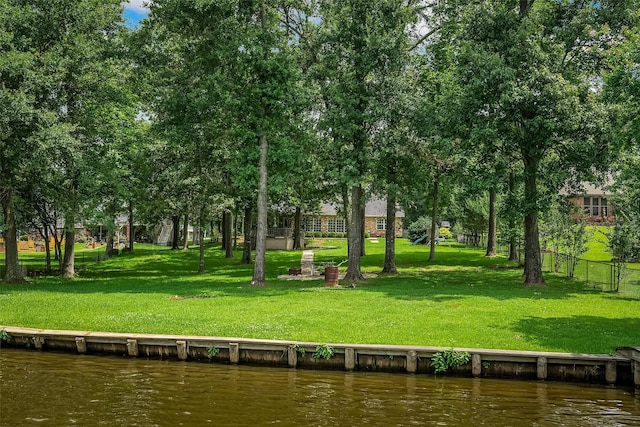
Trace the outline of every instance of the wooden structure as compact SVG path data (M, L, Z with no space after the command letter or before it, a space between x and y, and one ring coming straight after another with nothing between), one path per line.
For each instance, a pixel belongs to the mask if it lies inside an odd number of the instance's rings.
M180 360L209 360L222 363L272 366L296 368L393 372L415 374L433 374L435 370L431 361L435 354L444 350L439 347L383 345L342 344L329 344L334 350L333 356L328 359L313 356L320 343L214 337L52 330L1 326L8 333L9 339L1 344L12 347L64 351L82 354L113 354L130 357L169 358ZM535 380L551 380L635 386L640 389L640 347L620 347L615 354L587 354L479 349L455 349L469 354L469 362L452 370L450 374L459 376Z

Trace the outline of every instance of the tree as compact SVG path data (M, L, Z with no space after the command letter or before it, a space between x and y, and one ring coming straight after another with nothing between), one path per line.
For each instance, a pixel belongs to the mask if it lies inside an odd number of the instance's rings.
M524 281L526 285L543 285L538 226L540 176L545 176L545 184L549 191L557 191L564 181L590 173L592 166L607 155L607 145L601 134L602 126L593 126L601 121L597 104L597 92L593 90L593 77L597 74L610 41L621 35L621 29L629 19L626 2L605 2L599 3L538 1L522 0L517 8L502 2L484 2L470 5L462 16L464 23L462 50L470 53L460 65L462 80L489 88L499 88L499 93L492 92L476 99L478 107L470 113L477 114L496 111L496 122L500 137L511 144L509 149L519 155L524 173L524 196L525 264ZM547 175L541 175L542 169L548 167L551 161L553 168L546 169Z
M23 151L36 155L50 134L59 137L51 156L59 162L41 166L55 168L64 173L58 185L65 189L55 193L64 196L57 200L58 205L64 212L66 241L62 272L64 277L75 276L74 259L75 224L83 200L91 194L90 165L102 155L114 136L114 122L108 119L118 114L123 84L122 65L117 58L118 47L122 40L118 35L126 29L120 25L122 9L118 1L82 2L63 0L57 2L41 1L12 1L3 2L3 32L10 25L9 37L4 37L11 60L4 62L7 80L3 74L3 106L13 110L14 121L3 134L11 138L11 147L20 142ZM3 191L3 206L11 229L15 210L14 197L30 198L25 194L21 195L15 179L6 181L11 185L10 191ZM3 150L3 158L19 168L19 163L10 157L11 150ZM9 263L13 263L12 255L8 253ZM20 135L15 131L20 127Z
M333 156L338 155L343 164L337 180L338 187L349 188L351 201L348 236L348 267L345 280L364 280L360 268L360 258L363 252L364 226L363 222L364 194L371 168L371 137L381 128L382 110L387 94L383 91L385 76L399 72L406 63L404 57L409 44L404 30L408 22L409 7L385 0L368 1L350 0L346 1L328 1L320 4L323 27L319 40L320 46L318 76L321 83L324 103L323 122L334 144Z

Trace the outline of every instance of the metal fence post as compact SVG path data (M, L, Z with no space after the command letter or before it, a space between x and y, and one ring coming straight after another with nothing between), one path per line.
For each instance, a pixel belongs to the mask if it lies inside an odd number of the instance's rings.
M588 260L584 260L586 261L586 281L587 287L589 284L589 262Z

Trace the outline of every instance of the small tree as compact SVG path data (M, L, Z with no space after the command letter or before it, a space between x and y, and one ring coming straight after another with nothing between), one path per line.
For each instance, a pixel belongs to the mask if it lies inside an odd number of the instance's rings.
M618 290L620 282L622 279L629 260L633 257L634 246L638 247L638 224L634 224L635 221L626 221L622 218L618 218L613 228L606 233L608 240L607 248L612 257L612 262L614 270L614 290Z

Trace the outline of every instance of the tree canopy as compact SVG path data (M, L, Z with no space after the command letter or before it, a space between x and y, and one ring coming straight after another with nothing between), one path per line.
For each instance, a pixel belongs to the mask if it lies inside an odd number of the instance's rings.
M539 220L562 189L609 176L615 178L621 221L638 221L640 106L639 0L589 2L562 0L479 1L299 0L155 0L140 26L130 31L123 23L120 0L5 0L0 5L0 195L8 281L22 280L15 243L19 228L64 222L66 242L73 241L76 224L88 220L114 228L116 216L123 213L149 224L172 217L205 229L213 219L224 218L223 234L230 243L231 217L243 211L246 239L255 241L254 285L265 285L265 242L270 213L289 205L300 230L303 212L314 212L323 200L337 203L348 227L348 280L363 280L359 262L364 253L364 205L373 195L388 199L387 222L394 222L397 202L416 217L429 215L433 231L445 213L473 233L486 229L512 244L524 238L524 284L542 285ZM73 245L66 245L60 271L66 277L74 277ZM393 235L389 236L383 271L394 273ZM486 251L495 255L495 240Z

